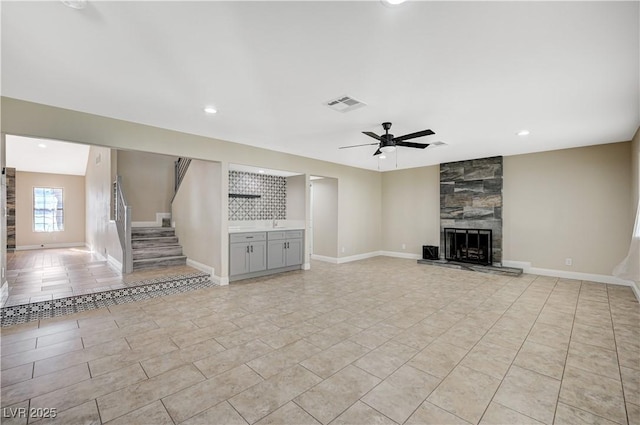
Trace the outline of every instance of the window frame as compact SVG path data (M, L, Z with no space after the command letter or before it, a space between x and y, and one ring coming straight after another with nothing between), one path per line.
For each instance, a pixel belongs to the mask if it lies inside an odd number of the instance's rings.
M35 233L50 233L65 232L65 203L66 203L64 187L44 186L32 186L32 231ZM61 228L57 228L57 222L55 228L51 230L37 230L37 224L40 224L46 226L47 222L46 221L39 223L37 223L36 216L36 190L38 189L47 191L48 190L53 191L60 190L62 201L62 207L55 207L56 215L60 214L62 218L61 223Z

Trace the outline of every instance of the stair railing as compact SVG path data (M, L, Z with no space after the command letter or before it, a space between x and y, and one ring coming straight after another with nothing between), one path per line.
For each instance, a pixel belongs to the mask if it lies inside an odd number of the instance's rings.
M173 201L177 193L181 183L185 176L189 166L191 162L191 158L185 158L181 157L176 161L174 163L174 194L172 200Z
M123 253L122 272L123 274L131 273L133 268L132 246L131 239L131 207L127 202L122 186L122 176L118 175L114 183L115 189L115 220L119 238Z

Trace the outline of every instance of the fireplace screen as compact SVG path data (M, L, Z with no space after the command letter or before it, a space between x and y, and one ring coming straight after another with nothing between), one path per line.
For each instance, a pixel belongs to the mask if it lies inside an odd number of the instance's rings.
M475 263L488 265L492 264L492 231L487 229L470 229L444 228L444 245L445 259L453 261L458 261Z

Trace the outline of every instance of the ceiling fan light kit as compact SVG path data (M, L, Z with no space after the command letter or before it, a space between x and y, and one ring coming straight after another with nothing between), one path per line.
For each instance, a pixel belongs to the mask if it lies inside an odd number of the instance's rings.
M340 147L339 149L367 146L378 145L378 149L374 152L373 156L379 155L384 152L385 153L395 152L397 146L423 149L430 145L412 142L407 142L406 140L427 136L435 134L432 130L429 129L396 137L388 132L393 123L389 122L381 123L386 134L379 136L372 132L365 131L364 134L379 141L380 142Z

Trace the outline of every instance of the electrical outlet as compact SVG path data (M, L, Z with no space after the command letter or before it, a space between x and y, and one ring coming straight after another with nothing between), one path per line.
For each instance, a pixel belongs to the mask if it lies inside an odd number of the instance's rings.
M565 261L565 265L568 266L572 266L572 258L566 258Z
M341 250L342 253L345 253L345 247L342 247Z
M403 242L402 247L403 250L406 249L406 243L405 245Z

